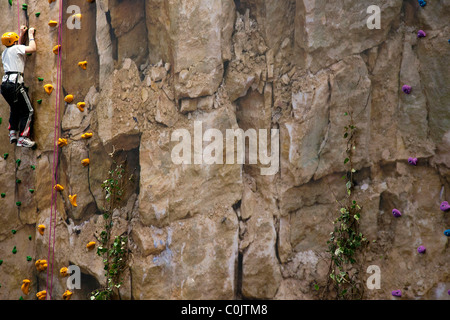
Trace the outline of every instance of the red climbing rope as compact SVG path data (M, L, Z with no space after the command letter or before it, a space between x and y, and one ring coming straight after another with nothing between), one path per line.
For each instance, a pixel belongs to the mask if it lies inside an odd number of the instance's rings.
M54 132L54 142L52 178L52 197L50 217L49 244L48 242L48 258L47 260L50 264L50 254L51 256L51 270L47 269L47 277L46 284L47 300L51 300L53 283L54 252L56 235L55 231L56 229L56 219L57 215L56 208L53 210L56 205L57 193L58 191L53 188L57 183L57 177L59 149L57 143L59 138L60 108L60 93L62 85L62 72L61 68L62 64L61 51L59 51L57 57L57 74L56 97ZM60 0L59 5L58 39L57 45L61 45L62 41L62 21L63 11L62 0ZM50 282L50 288L49 285L49 280Z

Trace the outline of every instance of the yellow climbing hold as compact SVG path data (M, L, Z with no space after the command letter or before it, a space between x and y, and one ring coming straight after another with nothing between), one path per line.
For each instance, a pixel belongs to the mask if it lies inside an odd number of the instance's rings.
M50 95L52 93L53 89L53 85L49 84L45 84L47 85L44 85L44 89L46 93Z
M83 159L81 162L81 163L84 167L88 166L90 162L89 158L85 158L87 159Z
M64 187L62 185L58 184L57 183L54 187L55 190L59 191L63 191L64 189Z
M67 145L67 139L61 138L59 138L58 141L58 143L57 143L59 147L63 147Z
M63 267L60 269L60 273L62 277L65 277L69 275L68 273L68 269L67 267Z
M63 293L63 296L62 296L64 300L70 300L71 297L73 293L71 291L67 290Z
M75 14L71 16L81 21L82 20L82 16L79 12L78 14Z
M72 94L68 94L70 95L65 96L64 101L68 103L70 103L74 100L74 96Z
M36 295L36 297L40 300L45 300L46 298L46 290L43 290L39 292Z
M56 27L58 24L58 22L53 20L50 20L48 24L50 27Z
M73 195L69 195L69 199L71 204L73 205L71 206L77 207L76 198L77 200L77 194Z
M87 249L92 250L95 246L96 242L92 241L90 242L86 245Z
M93 135L93 133L85 133L80 137L84 139L88 139L92 137Z
M24 278L23 283L21 287L22 292L26 295L28 295L29 294L30 286L31 281L29 279L25 279Z
M59 53L61 46L62 45L57 45L53 47L53 53L56 55Z
M82 61L78 63L78 67L79 65L82 69L86 70L87 66L87 61Z
M84 112L85 102L78 102L77 104L77 108L81 111L79 112Z
M47 266L47 261L45 260L38 260L35 262L35 266L38 271L44 271L46 270L48 265Z
M43 235L46 227L44 226L46 225L40 224L42 225L38 225L38 230L41 235Z

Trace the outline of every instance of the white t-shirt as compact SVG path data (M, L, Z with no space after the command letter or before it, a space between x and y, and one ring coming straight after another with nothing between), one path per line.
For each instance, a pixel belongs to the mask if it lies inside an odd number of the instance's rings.
M15 45L6 48L3 52L2 55L3 68L5 73L12 71L19 72L23 73L24 72L26 52L25 51L26 45ZM10 74L9 77L9 81L15 82L17 74ZM18 84L19 83L23 82L23 78L21 75L18 80ZM6 74L1 80L5 82L8 77Z

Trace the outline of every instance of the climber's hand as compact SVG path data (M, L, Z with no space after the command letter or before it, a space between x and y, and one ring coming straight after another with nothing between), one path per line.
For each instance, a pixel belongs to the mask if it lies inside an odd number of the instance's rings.
M33 28L29 28L28 31L30 36L33 36L35 31L35 29Z
M20 28L21 37L25 32L26 32L28 28L27 27L26 25L22 25Z

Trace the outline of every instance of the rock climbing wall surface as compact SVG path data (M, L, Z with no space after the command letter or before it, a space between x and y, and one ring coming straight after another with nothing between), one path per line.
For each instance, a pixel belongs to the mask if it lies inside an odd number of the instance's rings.
M346 123L345 112L352 112L358 130L354 160L356 186L354 193L362 207L361 230L370 241L364 252L361 273L374 264L381 270L381 289L365 290L365 299L450 299L449 245L450 227L450 72L449 1L380 1L381 29L368 29L366 9L373 1L338 2L299 0L187 0L183 1L141 0L78 0L50 1L18 0L1 0L0 5L0 32L17 31L19 21L36 29L37 52L27 57L25 79L35 111L32 138L38 143L35 151L13 146L7 142L9 106L0 98L0 187L0 299L47 299L49 269L53 273L52 299L88 299L89 293L105 282L102 258L96 255L96 238L103 228L104 195L101 185L108 175L113 157L126 161L126 169L135 177L126 187L124 198L114 213L112 235L129 234L130 264L120 289L121 299L317 299L315 285L325 282L327 275L326 245L338 210L335 198L342 199L346 191L342 179L346 146L342 134ZM194 121L202 121L204 131L211 127L224 132L228 129L280 129L280 169L275 175L260 175L261 164L202 164L180 165L172 162L172 132L184 128L194 136ZM81 289L67 290L68 265L78 265L82 274ZM80 28L67 28L71 5L80 9ZM63 6L62 44L58 48L59 6ZM48 258L50 231L55 233L54 260ZM60 104L59 132L55 140L55 112ZM57 84L58 58L62 58L62 84ZM58 169L55 181L52 177L56 144Z

